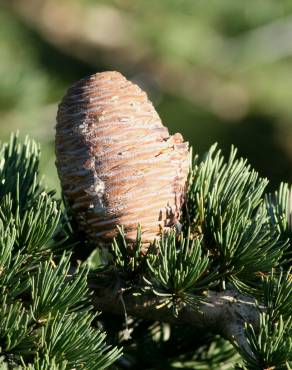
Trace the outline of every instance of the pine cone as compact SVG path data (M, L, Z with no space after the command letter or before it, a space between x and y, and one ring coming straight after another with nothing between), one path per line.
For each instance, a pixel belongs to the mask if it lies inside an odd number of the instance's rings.
M64 195L75 216L80 229L84 231L92 242L97 245L108 245L117 233L117 225L124 225L127 242L135 241L138 222L142 228L142 240L145 244L150 242L175 224L180 217L181 209L185 196L189 162L188 143L184 142L180 133L170 136L167 128L163 126L157 113L144 91L117 72L105 72L95 74L79 81L70 88L59 106L56 129L56 163Z

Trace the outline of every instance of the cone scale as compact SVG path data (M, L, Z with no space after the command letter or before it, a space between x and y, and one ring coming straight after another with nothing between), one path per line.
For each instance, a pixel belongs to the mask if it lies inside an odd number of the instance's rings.
M81 230L85 232L89 240L96 245L108 245L117 233L117 225L123 225L127 241L135 241L137 225L142 224L142 241L147 244L176 224L180 216L185 194L189 163L188 143L184 142L180 133L170 136L168 130L163 124L145 92L117 72L104 72L92 75L79 81L68 90L58 108L56 131L56 163L63 193Z

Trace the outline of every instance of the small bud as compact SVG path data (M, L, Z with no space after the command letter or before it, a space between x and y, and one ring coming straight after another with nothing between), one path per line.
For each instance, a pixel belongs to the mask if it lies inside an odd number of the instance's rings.
M170 137L167 128L163 126L159 117L152 104L148 99L146 93L117 72L106 72L95 74L79 81L70 88L60 104L57 117L56 136L56 163L64 195L75 216L79 226L95 245L108 245L116 234L118 225L123 225L127 240L131 242L135 241L137 225L142 224L142 242L148 243L158 237L161 233L174 225L180 217L181 209L185 196L189 162L188 143L184 142L180 133Z

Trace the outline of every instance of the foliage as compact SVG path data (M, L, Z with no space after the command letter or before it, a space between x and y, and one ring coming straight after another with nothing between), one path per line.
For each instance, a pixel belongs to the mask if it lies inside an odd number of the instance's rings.
M273 270L269 276L263 278L263 298L262 303L266 312L260 312L259 329L250 324L246 324L245 331L246 337L250 347L251 353L243 349L239 349L245 364L247 365L247 369L254 370L261 368L266 369L290 369L292 365L292 340L291 336L292 328L292 309L291 305L292 293L291 275L289 269L287 273L280 272L278 275Z
M71 255L66 252L60 255L59 250L65 238L55 240L56 234L62 223L59 202L55 201L52 192L47 192L37 179L39 158L39 150L36 144L27 138L23 144L18 143L17 137L12 136L9 144L2 147L0 164L0 277L1 303L0 320L0 344L2 359L2 368L45 369L79 369L83 368L98 369L106 368L120 356L120 350L106 345L105 334L91 324L97 319L92 310L87 283L87 270L76 267L70 261Z
M292 187L285 183L281 183L278 190L271 194L266 194L266 204L271 224L272 222L273 227L277 228L283 240L289 240L289 247L284 255L285 261L287 264L291 263L292 245Z
M76 263L74 240L78 240L74 226L68 224L68 217L60 210L60 202L55 200L53 192L48 192L38 179L39 148L27 138L23 145L13 135L10 143L2 146L0 166L0 279L1 298L0 327L1 369L105 369L113 363L120 370L126 361L131 368L195 369L232 369L237 361L237 368L256 369L278 368L289 369L292 351L291 332L291 307L292 291L288 249L291 244L291 225L290 188L283 183L275 194L265 195L267 181L259 177L243 159L238 159L233 148L227 162L214 145L201 161L196 156L190 175L186 210L183 220L183 230L179 235L174 229L153 242L146 251L141 239L141 226L138 227L136 241L128 246L123 227L119 227L119 234L113 241L111 253L96 249L89 258L90 263ZM259 325L246 323L245 334L249 349L231 345L210 333L202 332L194 342L193 330L145 320L128 316L126 305L124 319L114 319L108 314L98 315L92 310L88 286L88 266L94 269L91 273L96 282L114 273L118 281L107 281L110 285L118 282L120 293L159 296L162 303L157 309L167 306L176 316L185 304L196 309L208 290L235 289L258 298ZM110 335L108 340L113 344L123 345L125 354L121 357L121 350L106 344L104 332L100 330L101 325L105 327ZM149 357L148 351L155 354L156 358Z
M292 299L291 268L287 272L283 272L281 269L277 274L273 269L269 275L263 278L263 298L262 300L267 313L273 322L277 321L281 314L286 319L292 316L292 307L291 303Z
M115 265L127 275L133 277L139 273L144 272L146 265L147 253L143 253L143 246L141 238L141 225L138 225L137 232L136 240L130 248L125 238L124 228L118 226L118 237L113 240L112 246L113 260Z
M32 299L33 303L31 309L31 313L35 321L39 321L46 320L49 314L61 313L65 311L75 311L77 307L82 308L84 305L89 303L87 288L86 270L84 269L78 273L74 272L70 272L70 261L64 254L55 269L52 269L53 260L46 261L39 266L38 275L31 275L30 282Z
M292 231L292 187L285 183L281 183L278 191L273 194L267 194L266 199L267 206L272 223L279 228L280 232L287 235L287 237L291 237Z
M280 232L270 224L268 214L263 201L264 192L268 180L259 178L258 174L248 165L246 160L236 158L236 150L232 148L228 161L224 162L222 154L214 144L201 163L196 157L189 181L188 201L187 205L191 221L191 225L194 233L202 235L204 243L211 254L215 265L219 266L219 270L223 276L223 286L226 281L233 284L242 291L250 292L257 283L258 279L257 275L270 271L272 267L277 265L286 247L286 240L280 239Z
M292 321L290 316L285 322L281 314L277 322L273 322L270 316L261 312L260 317L259 329L256 331L252 325L246 325L246 336L251 350L251 354L243 349L239 349L244 361L247 365L247 369L251 370L264 369L271 369L275 368L280 369L285 369L289 370L292 364L292 341L291 337Z
M157 243L158 253L152 260L147 259L150 275L149 280L145 280L152 289L153 293L166 298L165 304L176 308L176 304L180 301L186 302L191 297L190 293L201 292L205 289L210 288L212 281L216 281L216 271L212 272L208 271L209 263L208 255L202 255L201 241L198 237L190 241L190 235L184 237L182 233L178 238L174 232L170 232Z
M245 335L252 351L238 350L248 369L265 369L268 364L284 364L290 356L291 307L291 281L290 270L286 271L287 259L283 257L291 240L289 225L290 211L287 211L289 197L288 187L281 185L278 196L265 195L267 180L261 179L245 160L236 158L236 151L233 147L226 162L220 151L214 145L201 161L196 156L190 174L186 213L183 220L185 233L178 235L173 231L167 234L153 244L146 254L142 252L140 229L138 230L136 244L130 248L127 244L123 230L113 244L113 261L119 273L124 272L130 288L142 282L130 279L141 276L146 284L141 294L153 294L162 298L162 303L157 309L163 306L171 308L176 316L185 303L196 307L204 291L211 288L218 289L233 288L258 298L260 319L258 328L246 323ZM187 368L187 363L192 363L195 368L199 368L199 363L187 359L180 365L179 355L175 366ZM217 367L220 361L217 357Z

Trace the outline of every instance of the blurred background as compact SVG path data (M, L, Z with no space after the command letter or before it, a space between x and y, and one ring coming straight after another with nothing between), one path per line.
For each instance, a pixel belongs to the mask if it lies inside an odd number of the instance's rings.
M86 75L103 70L118 70L137 83L147 91L163 121L171 133L180 132L192 145L195 153L203 154L216 140L226 155L232 143L238 147L240 155L247 157L252 165L264 176L270 178L270 189L276 188L281 180L292 182L292 0L282 0L121 0L0 0L0 137L2 141L7 139L11 131L19 130L22 136L29 134L42 143L42 170L50 187L57 188L58 183L54 162L54 130L57 105L67 89L72 83Z

